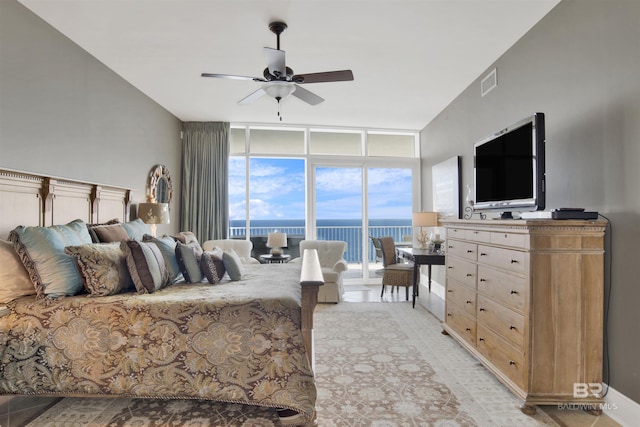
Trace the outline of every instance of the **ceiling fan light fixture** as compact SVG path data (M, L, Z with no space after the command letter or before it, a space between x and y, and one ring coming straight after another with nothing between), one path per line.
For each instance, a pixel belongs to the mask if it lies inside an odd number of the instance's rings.
M273 81L274 82L269 82L263 85L262 89L271 97L277 99L284 99L291 95L296 89L295 85L289 82Z

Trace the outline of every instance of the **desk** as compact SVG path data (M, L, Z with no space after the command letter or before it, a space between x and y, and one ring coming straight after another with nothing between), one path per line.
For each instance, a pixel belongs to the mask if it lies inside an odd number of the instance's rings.
M286 263L290 260L291 256L286 254L285 254L278 256L274 256L270 254L265 254L267 255L261 255L259 256L260 260L264 262L265 263Z
M404 258L414 262L413 283L413 307L415 307L415 300L418 295L418 277L420 265L428 265L428 288L431 293L431 265L445 265L445 255L431 252L425 249L411 248L400 247L396 249L399 255Z

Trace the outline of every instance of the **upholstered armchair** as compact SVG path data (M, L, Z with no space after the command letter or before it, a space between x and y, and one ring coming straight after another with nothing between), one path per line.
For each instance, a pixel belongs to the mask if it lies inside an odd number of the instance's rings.
M211 240L205 241L202 245L203 250L208 251L216 247L226 251L232 248L238 255L243 263L249 264L252 263L260 263L257 259L251 257L251 253L253 246L252 242L250 240L238 239L222 239L220 240Z
M305 249L316 249L322 269L325 284L319 288L318 298L318 302L329 303L337 303L341 301L344 291L342 273L348 269L348 265L343 256L347 249L347 243L343 241L333 240L302 240L300 243L300 253L303 254ZM291 262L301 262L303 256L290 261Z

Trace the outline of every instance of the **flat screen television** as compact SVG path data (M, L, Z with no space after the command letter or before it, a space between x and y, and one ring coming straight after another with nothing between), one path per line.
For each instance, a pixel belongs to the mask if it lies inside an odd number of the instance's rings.
M526 211L543 210L545 206L545 126L544 113L535 113L479 141L474 144L474 210L483 211L501 211L501 218L513 218L512 211Z

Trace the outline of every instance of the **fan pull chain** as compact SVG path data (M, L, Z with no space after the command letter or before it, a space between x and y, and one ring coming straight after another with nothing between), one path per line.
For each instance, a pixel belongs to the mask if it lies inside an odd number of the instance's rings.
M282 121L282 117L280 111L280 102L282 98L280 97L276 97L277 102L278 106L278 110L277 114L279 118L280 121Z

